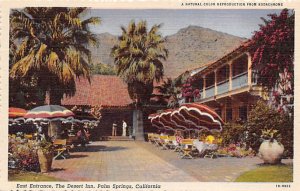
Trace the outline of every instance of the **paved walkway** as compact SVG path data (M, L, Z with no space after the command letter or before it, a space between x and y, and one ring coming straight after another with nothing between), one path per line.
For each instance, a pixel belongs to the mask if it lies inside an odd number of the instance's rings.
M87 146L86 150L79 148L78 151L71 153L71 157L65 160L54 160L52 167L54 169L49 175L68 181L126 181L181 182L208 181L233 181L239 175L244 172L254 168L261 162L258 158L244 158L240 159L234 158L202 159L180 159L177 153L170 150L161 150L153 145L145 142L122 141L95 142Z

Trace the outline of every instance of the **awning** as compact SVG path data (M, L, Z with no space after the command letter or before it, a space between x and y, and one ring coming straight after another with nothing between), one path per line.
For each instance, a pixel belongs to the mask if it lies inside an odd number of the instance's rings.
M210 131L222 131L222 127L224 123L220 116L212 109L205 105L197 103L191 103L187 104L182 104L179 108L175 109L169 109L162 111L164 112L149 115L148 119L150 119L153 125L154 122L156 127L158 123L162 127L166 129L170 129L193 130L200 131L206 129Z

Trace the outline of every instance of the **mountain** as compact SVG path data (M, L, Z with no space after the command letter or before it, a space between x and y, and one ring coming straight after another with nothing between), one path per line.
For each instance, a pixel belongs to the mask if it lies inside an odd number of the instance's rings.
M173 78L188 70L198 67L202 65L216 60L232 50L241 44L241 43L247 39L235 36L228 34L197 26L189 26L186 28L180 29L177 33L166 37L166 47L169 51L169 55L168 59L164 62L165 68L165 76ZM108 33L105 33L96 35L100 44L98 48L91 48L92 54L92 59L94 64L98 63L113 64L113 59L110 55L111 49L116 42L117 44L117 37Z

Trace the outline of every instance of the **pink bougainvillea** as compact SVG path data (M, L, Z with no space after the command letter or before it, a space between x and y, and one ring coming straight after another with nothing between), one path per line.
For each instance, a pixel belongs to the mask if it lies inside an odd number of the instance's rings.
M200 90L197 88L193 87L193 85L194 79L190 77L186 81L182 86L182 95L186 100L186 102L193 102L194 100L194 98L200 98L201 94L200 96Z
M252 56L252 65L253 69L257 71L258 76L257 82L270 90L276 90L277 92L273 95L275 96L274 100L278 103L279 99L279 96L286 95L293 95L294 91L294 20L295 18L294 11L286 9L283 9L279 15L275 14L270 14L268 19L261 19L264 21L264 25L260 25L260 30L255 32L249 44L249 50Z

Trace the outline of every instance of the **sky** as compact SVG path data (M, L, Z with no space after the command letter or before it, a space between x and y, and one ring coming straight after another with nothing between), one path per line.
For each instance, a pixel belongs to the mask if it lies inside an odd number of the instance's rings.
M96 16L100 17L102 21L100 25L92 26L91 29L94 33L103 33L107 32L114 35L120 35L121 31L120 27L125 26L126 27L131 20L135 20L137 22L141 20L146 20L149 28L155 24L163 24L163 25L160 31L163 36L172 35L182 28L188 27L189 25L193 25L211 29L237 36L247 38L251 38L253 32L259 29L258 24L262 23L261 17L267 18L267 15L271 13L280 13L281 10L253 10L255 9L249 10L208 10L199 9L189 10L159 9L129 10L124 9L120 10L114 9L91 9L86 16Z

